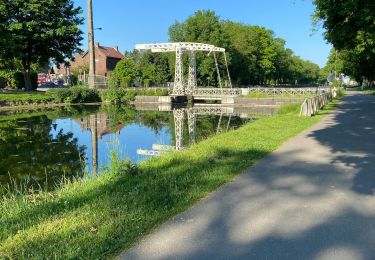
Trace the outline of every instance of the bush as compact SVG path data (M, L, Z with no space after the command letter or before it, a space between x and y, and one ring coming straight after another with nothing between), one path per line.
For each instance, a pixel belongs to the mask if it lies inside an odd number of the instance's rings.
M345 95L346 91L344 88L339 88L337 91L337 97L343 97Z
M119 88L109 88L111 89L102 92L102 100L104 101L108 101L117 103L118 102L122 102L134 100L136 95L136 91L127 89Z
M131 78L129 76L126 76L122 77L120 86L121 88L125 88L130 86Z
M11 84L12 88L21 89L25 87L25 85L24 74L21 72L14 72L11 82Z
M107 90L102 92L102 100L105 101L115 102L115 103L119 102L134 101L136 96L138 95L149 96L164 96L168 95L168 90L160 89L153 89L145 90L133 88L132 89L122 88L111 88Z
M110 86L115 87L127 87L133 84L134 84L136 79L139 74L139 69L138 71L137 66L133 60L127 59L123 59L117 63L115 70L110 74L109 78L109 82Z
M13 74L12 72L6 71L0 71L0 88L5 88L10 85L12 80Z
M121 100L121 97L125 94L122 92L126 91L122 89L111 88L102 92L102 96L101 96L103 101L107 101L116 102Z
M98 90L81 87L76 86L74 87L61 89L57 89L49 90L48 93L53 97L56 102L63 103L82 103L99 102L101 101Z

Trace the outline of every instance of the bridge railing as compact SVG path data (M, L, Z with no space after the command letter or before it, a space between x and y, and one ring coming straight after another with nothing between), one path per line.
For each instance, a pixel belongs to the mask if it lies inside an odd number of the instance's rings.
M197 88L193 91L193 95L196 96L238 96L242 94L242 89L240 88Z
M233 96L248 95L252 93L270 95L268 96L287 95L295 96L300 95L315 95L323 93L327 93L330 91L329 88L318 87L304 88L272 88L252 87L250 88L197 88L193 91L193 95L202 96Z
M332 101L332 95L331 91L326 93L322 93L310 98L306 98L301 106L300 111L300 116L313 116L327 104L331 101Z
M293 96L300 95L317 94L329 92L329 88L316 87L304 88L265 88L257 87L255 88L242 88L242 95L247 95L253 93L269 95L289 95Z

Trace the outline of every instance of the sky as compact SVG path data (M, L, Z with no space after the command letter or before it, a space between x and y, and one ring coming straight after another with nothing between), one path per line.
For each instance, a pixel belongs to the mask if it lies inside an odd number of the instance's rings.
M168 42L168 27L177 21L182 22L198 10L213 10L221 19L253 25L263 26L274 31L275 35L286 40L286 47L292 49L294 53L304 59L312 61L323 67L326 63L331 46L322 37L323 30L313 33L311 19L314 8L311 0L192 0L145 0L141 1L127 0L92 0L94 13L94 27L103 29L95 31L95 41L105 46L119 46L120 51L133 50L136 43ZM82 17L87 18L86 0L74 0L75 5L83 7ZM87 49L87 23L80 27L85 35L82 45L82 49Z

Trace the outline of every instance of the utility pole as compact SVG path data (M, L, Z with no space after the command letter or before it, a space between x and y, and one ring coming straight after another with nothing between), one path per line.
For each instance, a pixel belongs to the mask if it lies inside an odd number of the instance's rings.
M87 0L88 21L88 33L89 63L89 78L88 80L89 88L94 88L95 86L95 47L94 36L93 19L93 15L92 0Z

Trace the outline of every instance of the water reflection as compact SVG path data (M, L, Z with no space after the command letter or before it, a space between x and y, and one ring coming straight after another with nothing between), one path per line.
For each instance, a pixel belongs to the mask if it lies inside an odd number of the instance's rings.
M234 107L206 106L198 106L187 108L181 108L173 109L167 106L159 106L153 108L164 111L173 111L174 125L174 136L175 142L174 146L168 145L152 144L152 150L138 149L137 153L141 155L148 155L152 156L159 155L166 152L173 151L179 151L196 143L196 130L197 128L196 123L198 117L207 116L213 116L218 118L216 127L210 127L213 133L217 134L223 131L227 131L231 129L231 123L235 123L236 119L232 121L232 117L237 118L246 119L246 121L252 121L257 119L261 115L269 115L273 113L273 109L266 112L247 108L246 113L236 112ZM184 130L187 126L189 144L183 144L184 136ZM138 109L142 109L140 106Z
M198 106L186 108L173 108L169 106L137 107L104 105L100 107L61 108L49 111L41 111L30 113L0 115L0 183L5 184L12 182L19 183L29 179L32 184L53 188L63 176L70 178L83 176L86 171L93 176L99 175L102 168L109 165L111 152L116 152L121 159L128 158L135 163L145 159L150 155L157 155L164 152L174 150L180 150L220 132L239 127L244 123L265 115L271 115L275 110L225 107L205 106Z
M82 162L85 157L85 147L78 144L78 139L74 137L73 133L65 133L62 131L57 131L54 136L51 133L56 127L52 120L45 115L18 120L0 121L0 183L12 183L16 186L22 182L35 187L42 186L46 188L52 187L61 180L62 175L67 178L83 176L84 171Z

